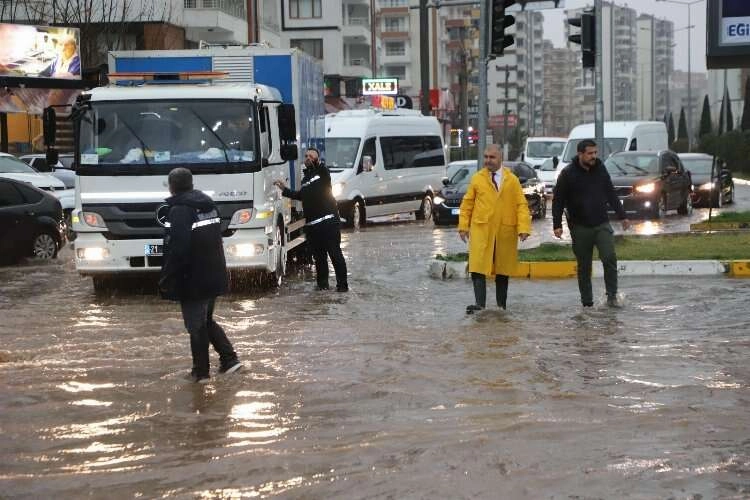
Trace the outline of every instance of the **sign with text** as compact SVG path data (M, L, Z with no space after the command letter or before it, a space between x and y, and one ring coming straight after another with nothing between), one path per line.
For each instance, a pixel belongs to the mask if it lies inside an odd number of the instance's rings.
M398 78L374 78L372 79L363 79L362 82L363 87L362 92L363 95L398 95Z
M79 29L75 28L21 25L0 23L0 76L15 77L81 79L81 62L79 52L80 36Z
M715 0L707 2L707 65L708 69L729 68L750 67L750 0Z

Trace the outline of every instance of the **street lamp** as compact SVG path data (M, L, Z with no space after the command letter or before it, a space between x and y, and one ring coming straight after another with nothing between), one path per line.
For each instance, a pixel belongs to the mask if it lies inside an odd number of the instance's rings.
M691 33L692 29L691 20L691 6L705 0L693 0L688 2L675 0L655 0L658 2L667 2L687 6L688 16L688 24L687 28L688 36L688 151L692 151L692 137L693 133L692 122L692 110L691 77Z

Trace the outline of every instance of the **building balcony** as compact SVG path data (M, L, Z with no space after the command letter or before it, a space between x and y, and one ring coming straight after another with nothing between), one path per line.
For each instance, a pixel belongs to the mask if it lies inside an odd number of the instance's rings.
M380 62L383 64L407 64L411 62L411 57L406 52L403 54L393 54L381 53L380 58Z
M247 43L247 29L246 2L242 0L184 0L183 24L186 29L186 37L193 41L203 40L211 42L228 42Z
M406 40L410 39L410 33L407 31L382 31L380 36L382 40Z
M345 61L342 70L344 76L350 76L364 78L368 78L372 76L372 71L370 61L363 58L357 59L356 57Z
M345 41L369 42L371 38L371 32L369 20L368 18L349 17L344 23L342 27L342 37Z
M380 9L379 14L381 16L403 16L409 14L409 9L408 5L403 7L385 7Z

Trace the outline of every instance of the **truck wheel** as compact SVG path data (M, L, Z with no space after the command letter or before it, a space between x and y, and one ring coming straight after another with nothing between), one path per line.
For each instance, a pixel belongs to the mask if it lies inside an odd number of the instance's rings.
M366 217L364 203L358 199L353 202L352 206L351 211L348 218L351 222L351 226L355 231L366 225Z
M426 194L423 199L419 211L415 215L417 220L423 220L428 221L432 217L433 207L433 202L431 194Z

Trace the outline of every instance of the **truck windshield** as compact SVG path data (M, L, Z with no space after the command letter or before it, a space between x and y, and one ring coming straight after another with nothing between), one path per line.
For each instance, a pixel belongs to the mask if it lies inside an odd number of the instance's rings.
M359 148L360 138L325 138L325 151L326 165L330 168L337 169L354 168L356 158Z
M624 151L627 140L626 138L604 138L604 146L598 148L598 158L603 160L607 158L611 155L617 152ZM562 161L568 163L577 155L577 147L579 143L586 139L582 138L580 139L571 139L568 141Z
M129 166L167 164L214 164L218 163L235 164L255 161L257 157L254 118L254 103L246 101L121 101L93 102L81 117L80 138L81 166L116 165L120 167Z

